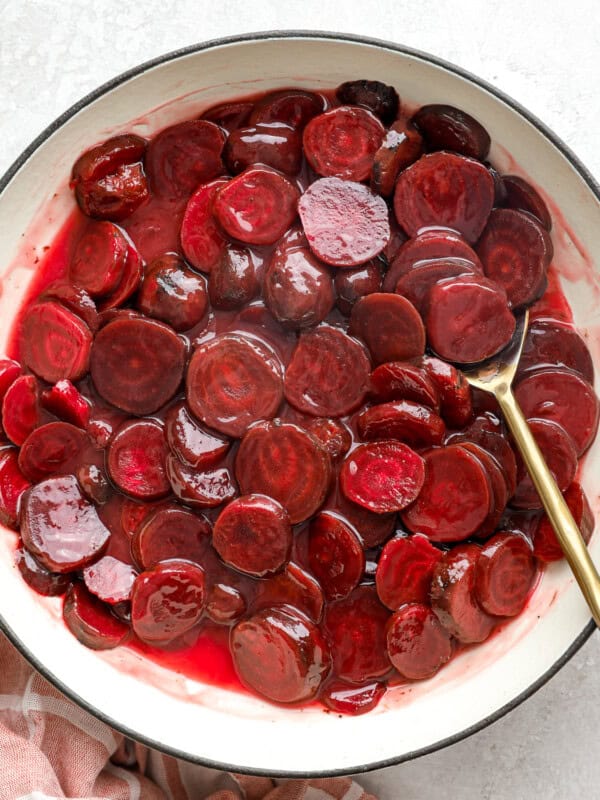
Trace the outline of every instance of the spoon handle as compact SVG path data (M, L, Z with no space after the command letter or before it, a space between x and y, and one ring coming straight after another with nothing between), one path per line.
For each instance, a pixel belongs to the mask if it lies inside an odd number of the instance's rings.
M505 384L497 388L496 396L505 418L541 500L562 549L590 609L597 626L600 627L600 578L576 523L549 469L510 387Z

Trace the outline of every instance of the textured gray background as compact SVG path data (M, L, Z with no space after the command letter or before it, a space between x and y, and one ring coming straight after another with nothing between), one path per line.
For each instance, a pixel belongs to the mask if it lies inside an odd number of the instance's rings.
M142 3L125 0L0 0L0 174L35 136L65 108L104 81L148 58L198 41L250 31L299 28L349 32L388 39L436 54L480 75L528 107L568 143L596 177L600 179L600 99L598 61L600 50L600 10L596 0L504 0L492 3L487 0L379 0L375 3L330 0L221 0L146 0ZM412 763L366 775L361 781L385 800L539 800L567 800L600 796L600 738L597 731L600 718L599 638L595 635L572 661L534 697L492 727L455 746Z

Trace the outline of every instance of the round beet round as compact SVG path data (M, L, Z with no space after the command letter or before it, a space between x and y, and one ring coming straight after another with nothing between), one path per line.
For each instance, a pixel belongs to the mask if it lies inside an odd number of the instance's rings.
M53 573L37 562L27 549L20 545L15 552L15 563L25 582L39 594L46 596L59 596L64 595L71 585L71 576L67 574Z
M176 331L188 330L198 324L205 315L207 308L206 283L204 279L187 268L179 257L172 254L168 254L155 260L146 268L143 281L137 297L137 307L143 314L160 320L168 324Z
M324 110L324 98L318 94L298 89L285 89L271 92L255 103L249 120L250 124L281 122L300 130L314 117Z
M228 452L231 442L226 438L202 426L194 419L185 403L179 403L169 410L165 418L165 435L170 448L179 459L187 465L201 469L214 466Z
M594 515L582 486L578 482L574 481L564 494L564 499L586 543L590 540L595 524ZM544 513L534 534L534 553L537 559L547 563L562 559L564 555L549 518Z
M89 440L85 432L79 428L65 422L52 422L34 429L24 442L19 453L19 466L24 475L31 481L36 482L53 474L68 472L73 472L78 460Z
M365 560L362 544L355 530L341 518L331 513L324 512L317 515L310 524L308 544L308 556L310 568L322 587L327 600L340 599L347 596L358 584L364 572Z
M372 406L360 413L356 419L357 428L360 438L366 441L375 441L381 439L396 439L415 446L439 445L443 442L446 430L444 423L440 416L425 406L406 400L401 400Z
M110 607L91 594L82 583L73 583L65 597L63 609L63 619L67 627L80 642L90 649L99 650L112 649L122 644L129 634L129 626L112 614Z
M69 277L72 283L82 288L93 298L109 294L116 289L122 276L128 252L129 244L123 232L111 222L90 222L77 243L69 268Z
M119 560L107 554L96 562L83 569L83 577L87 590L103 601L111 605L130 600L133 584L137 574L136 570L129 564Z
M241 308L251 301L258 291L259 284L254 263L251 254L247 248L233 245L228 245L224 251L219 262L213 266L209 277L208 288L210 300L213 308L226 311Z
M491 143L490 136L482 125L469 114L453 106L442 104L429 104L421 107L411 119L424 136L429 151L442 150L448 150L482 161L487 157Z
M155 511L143 520L133 535L131 543L131 549L137 563L144 569L151 569L160 562L172 559L181 559L201 564L205 553L210 544L211 526L205 517L174 505L169 505Z
M431 291L438 282L465 275L476 275L477 271L473 262L456 258L433 260L415 267L409 272L399 278L394 291L410 301L421 315L425 316L429 308Z
M415 126L409 120L401 119L393 123L386 134L380 147L375 154L371 171L371 188L379 194L387 198L393 194L397 177L401 171L412 164L423 154L423 138Z
M302 141L300 133L292 127L282 122L260 123L255 125L236 129L228 137L224 151L224 160L231 173L235 175L257 163L264 164L288 175L296 175L300 169L302 162Z
M228 178L218 178L207 183L200 185L190 198L187 204L180 231L181 246L186 259L194 267L204 272L209 273L219 261L225 249L226 241L212 213L212 203L217 190L228 182Z
M38 380L33 375L21 375L9 386L3 398L1 420L4 433L14 444L21 446L32 432L45 421L42 409L40 407L40 388Z
M384 124L388 124L395 119L399 111L400 99L394 87L378 81L360 79L342 83L336 90L336 96L341 103L347 105L355 105L369 110L379 118Z
M375 708L385 693L385 684L378 681L372 681L358 685L337 679L329 680L321 693L320 698L324 705L338 714L347 714L355 716L366 713Z
M440 393L434 382L425 369L409 362L394 361L380 365L371 373L370 384L370 396L378 402L388 402L394 400L406 400L426 406L437 413L440 409Z
M333 462L340 460L349 450L353 443L352 435L348 427L338 420L327 418L316 418L305 425L306 429L316 437L329 455Z
M536 574L536 568L531 545L525 537L512 533L500 532L487 541L478 557L475 572L475 595L478 603L488 614L507 617L515 616L521 612L526 602Z
M229 470L225 467L215 468L206 468L201 471L182 463L176 456L169 454L166 461L166 473L174 494L185 504L193 507L204 508L214 508L234 498L238 492Z
M301 329L314 326L323 320L331 310L334 304L333 283L328 269L318 261L308 248L301 247L291 248L284 247L275 251L264 276L263 289L265 303L275 318L286 328Z
M452 427L462 427L468 422L472 415L472 397L470 385L462 373L452 365L435 357L425 356L420 364L437 388L440 398L440 413L448 425Z
M528 212L536 217L549 232L552 227L552 219L547 206L537 190L521 177L514 175L503 175L501 178L504 195L502 205L509 208Z
M594 368L591 355L584 340L571 325L563 323L550 319L535 319L529 326L519 362L517 381L524 377L526 372L545 367L565 367L577 372L589 383L593 385L594 381Z
M17 526L23 497L31 485L19 469L17 451L13 448L3 448L0 452L0 523L13 527Z
M120 428L110 443L107 456L107 468L112 481L122 491L132 497L144 500L153 500L166 496L171 488L166 473L167 445L165 439L163 426L155 420L141 420L127 423Z
M382 603L393 611L407 603L427 603L434 569L443 552L433 546L425 536L417 534L410 536L398 536L388 541L384 546L379 558L375 577L378 596Z
M210 588L207 599L206 606L206 613L213 622L224 625L229 625L245 615L247 608L247 604L243 594L236 588L225 583L216 583Z
M441 624L435 614L427 605L412 603L399 608L390 619L387 628L387 651L392 665L402 676L410 680L422 680L432 677L451 657L453 650L451 637Z
M364 296L381 290L383 275L383 265L380 260L376 259L366 263L355 269L348 269L340 270L335 274L334 285L337 296L336 303L340 311L345 315L349 315L354 305L358 299Z
M359 299L354 306L350 319L349 332L364 341L376 363L380 363L417 358L424 354L425 346L425 331L420 315L410 301L399 295L383 293L375 293Z
M293 562L289 562L282 571L258 583L256 596L253 603L255 610L281 605L291 606L300 611L318 624L322 617L325 600L321 586L312 575L302 569Z

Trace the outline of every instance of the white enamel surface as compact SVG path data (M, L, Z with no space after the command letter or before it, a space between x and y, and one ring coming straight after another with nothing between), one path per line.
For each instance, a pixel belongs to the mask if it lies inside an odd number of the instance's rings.
M415 686L409 693L390 692L378 710L368 716L341 719L318 710L291 711L275 708L254 699L184 681L122 650L101 656L80 646L59 623L57 601L41 601L22 581L11 561L12 535L0 536L0 611L15 636L47 670L92 708L138 735L193 758L260 771L351 771L424 748L475 725L522 693L557 661L586 625L589 616L578 591L562 564L547 571L527 613L487 644L460 656L433 681ZM382 48L339 41L287 39L219 46L154 68L120 86L81 111L48 140L27 162L0 197L0 219L11 221L0 229L0 264L10 266L1 277L0 310L0 352L4 347L12 316L31 277L36 251L22 245L21 232L41 248L68 211L67 175L75 153L121 129L145 134L230 96L289 85L333 87L346 78L365 76L393 83L406 101L453 103L476 115L487 127L495 143L505 147L561 209L569 226L587 253L600 253L600 205L585 183L559 151L522 117L491 95L451 73L415 58ZM556 241L560 263L570 269L565 288L579 325L589 328L596 365L600 365L596 344L598 288L582 278L584 262L567 234L559 231ZM597 444L585 462L584 483L589 489L599 460ZM491 158L509 168L504 151L498 148ZM596 554L600 548L596 536L591 547ZM168 103L184 96L174 109Z

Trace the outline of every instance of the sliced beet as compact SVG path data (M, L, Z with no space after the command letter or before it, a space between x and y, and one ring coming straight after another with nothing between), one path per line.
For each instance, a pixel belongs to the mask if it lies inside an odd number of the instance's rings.
M132 566L109 555L105 555L101 559L85 568L82 573L87 590L103 601L111 605L130 600L133 584L137 575L136 571Z
M22 445L19 454L19 466L23 474L32 482L37 482L53 474L69 473L73 472L81 455L89 440L85 432L79 428L61 421L48 423L33 430Z
M282 366L275 352L259 339L239 334L223 334L197 347L192 356L186 377L187 398L190 409L195 416L211 428L232 437L241 437L251 423L276 416L283 394Z
M129 634L129 626L124 622L116 618L111 612L111 608L93 595L80 583L73 583L65 597L63 608L63 619L70 632L83 644L90 649L99 650L113 649L124 643Z
M566 367L577 372L589 383L593 385L594 381L594 368L591 355L584 340L571 325L563 323L550 319L535 319L529 326L520 359L518 368L517 381L523 377L526 372L543 367Z
M367 390L370 362L362 345L338 328L323 326L313 331L302 333L285 373L284 389L286 400L297 409L309 415L334 417L341 416L358 407L364 398Z
M503 184L504 196L502 205L508 208L525 211L535 216L549 232L552 227L552 219L550 213L546 204L537 190L529 183L519 176L513 175L503 175L501 179Z
M384 683L373 681L358 685L337 679L328 682L320 694L320 699L323 704L336 713L355 716L367 713L375 708L385 693L386 688Z
M181 258L173 254L168 254L155 260L145 269L143 281L137 296L137 308L145 315L163 321L177 331L187 330L198 324L206 314L208 303L205 279L188 269Z
M305 428L316 437L334 462L340 460L349 450L352 444L352 435L348 427L338 420L327 418L318 418L310 421Z
M314 181L300 198L298 206L299 215L310 247L317 257L326 263L336 267L356 267L379 255L385 247L390 237L389 213L385 201L366 186L356 182L335 177L329 177Z
M387 628L387 650L392 666L405 678L412 680L422 680L433 677L452 656L453 648L451 636L428 605L417 603L411 603L398 609L390 619Z
M243 684L272 701L280 703L296 703L309 700L317 694L323 680L329 671L331 662L328 647L317 626L301 614L288 607L279 607L259 611L249 618L238 623L231 632L230 647L235 668Z
M582 486L575 480L563 494L566 503L578 527L585 542L588 543L594 530L595 524L594 515ZM547 563L559 560L565 556L549 519L544 513L533 536L534 555L541 561Z
M447 150L482 161L487 157L491 142L489 134L481 124L469 114L453 106L441 104L429 104L421 107L412 117L412 121L424 136L429 151Z
M211 586L208 593L206 604L206 613L213 622L224 625L229 625L244 616L247 610L247 604L243 594L237 588L226 583L216 583Z
M83 288L59 281L50 285L39 298L44 300L48 299L57 301L82 319L93 333L96 333L99 326L98 314L95 302Z
M83 232L76 245L69 268L69 278L72 283L82 288L93 298L109 294L115 290L122 276L129 247L129 243L120 228L108 221L91 221Z
M170 448L179 459L190 466L200 469L213 466L227 453L230 445L229 440L199 424L191 414L187 406L182 402L171 408L165 418L165 434Z
M425 356L420 363L421 367L425 370L438 390L440 398L440 413L449 426L458 427L464 426L472 416L472 400L471 389L462 372L450 364L435 357Z
M516 387L515 396L526 418L539 418L548 419L561 425L574 441L578 458L588 449L595 437L598 428L599 408L598 399L592 386L579 375L569 370L556 368L538 370L523 378Z
M425 468L423 459L406 445L392 440L385 440L361 445L351 452L343 463L340 475L340 487L346 498L373 512L382 513L397 511L405 508L417 498L425 480Z
M110 532L101 521L94 506L85 499L74 475L68 475L48 479L37 484L24 496L21 517L21 534L25 547L50 571L64 573L84 567L99 557L110 539Z
M163 500L152 502L144 502L135 500L124 496L122 499L120 509L120 527L130 540L148 520L158 511L171 505L168 500Z
M371 172L371 188L379 194L387 198L392 196L398 175L401 171L412 164L423 154L423 140L421 135L414 125L408 120L403 119L393 122L386 134L380 147L375 154Z
M106 297L99 299L98 309L101 312L119 307L132 297L141 284L143 276L144 267L141 256L134 246L130 245L128 251L122 277L115 291Z
M476 275L477 271L473 262L456 258L436 259L415 267L409 272L399 278L394 291L410 301L422 316L426 316L429 307L431 291L437 282L465 275Z
M324 97L314 93L297 89L284 89L268 93L256 103L249 120L250 124L281 122L302 130L310 120L325 109Z
M7 391L17 378L21 376L22 372L21 366L17 362L7 358L2 358L0 361L0 403L1 403Z
M151 569L160 562L172 559L181 559L202 564L204 555L210 543L211 529L209 521L203 516L173 505L166 505L145 517L134 533L131 544L132 552L137 563L144 569Z
M400 400L372 406L359 414L357 418L357 428L360 438L366 441L372 441L380 439L397 439L409 444L417 446L439 445L443 442L445 434L445 425L440 416L427 407L409 400Z
M203 613L206 598L204 570L199 566L190 562L179 560L171 560L161 563L137 576L133 588L131 602L131 621L134 632L140 640L158 647L162 646L194 627Z
M17 526L22 499L25 493L30 487L30 483L21 471L18 462L18 455L16 449L8 448L0 450L0 523L13 527Z
M342 515L357 530L363 543L365 549L376 548L393 534L396 519L396 513L376 513L364 507L353 502L340 493L332 507L327 509Z
M451 153L439 152L426 155L402 172L397 181L394 196L394 210L399 224L411 236L417 235L421 229L434 226L450 228L462 234L468 242L476 242L485 226L494 202L494 182L488 170L478 161Z
M265 274L263 284L263 291L265 303L277 321L287 328L300 329L314 326L323 320L331 310L334 304L333 284L330 272L312 253L308 247L279 248L273 254Z
M96 336L92 349L90 370L94 384L99 394L106 400L122 410L137 415L153 413L171 399L179 387L183 375L185 345L170 327L156 320L135 318L131 319L116 319L102 328Z
M399 226L393 214L389 218L390 226L390 238L381 254L388 266L392 263L398 254L402 246L407 242L408 238L406 234Z
M31 305L23 317L21 329L21 352L23 361L37 376L50 383L65 379L76 381L83 377L88 370L89 366L92 337L91 331L84 322L65 307L53 301L46 301Z
M471 442L482 448L493 457L501 469L508 490L508 500L512 497L515 491L517 482L517 464L514 452L508 441L502 434L492 430L487 430L478 424L479 418L475 418L472 424L463 431L452 433L446 440L446 444L456 444Z
M61 596L66 592L71 583L71 577L68 575L50 572L42 565L38 563L25 547L19 546L15 553L15 563L25 582L39 594L46 596Z
M280 605L288 605L293 607L309 617L314 622L319 623L322 617L325 600L322 588L314 577L293 562L289 562L282 571L260 582L257 587L257 594L254 601L254 610Z
M440 393L434 382L429 376L426 370L409 362L393 361L379 365L371 374L370 383L370 395L376 402L388 402L394 400L407 400L424 405L438 413L440 408Z
M360 79L342 83L336 90L336 98L344 105L355 105L369 110L385 124L389 124L395 120L398 114L400 105L400 99L394 87L375 80Z
M311 434L292 424L275 421L259 423L248 430L241 442L236 459L236 475L243 494L263 494L276 500L287 510L292 524L303 521L312 515L323 503L329 486L331 470L329 457L317 439Z
M224 160L230 172L235 175L257 163L264 164L288 175L295 175L299 172L302 162L302 140L301 135L296 129L282 122L258 123L254 125L237 129L228 136L224 151Z
M2 426L7 437L15 444L20 446L35 429L45 421L43 414L40 408L40 388L39 383L33 375L22 375L13 382L4 395L2 406Z
M90 412L90 405L73 384L67 378L59 381L52 387L42 393L41 402L44 408L61 419L85 430L89 422Z
M408 603L427 603L434 568L443 553L433 546L425 536L418 534L410 536L397 536L387 542L380 553L375 577L378 596L382 603L393 611Z
M184 503L193 507L204 508L211 508L216 507L236 497L237 489L229 471L226 467L198 470L183 464L174 456L170 453L167 457L166 465L167 475L174 494Z
M210 301L213 308L221 310L232 310L241 308L250 302L257 293L259 288L259 284L254 263L251 255L247 248L229 244L225 249L220 260L211 270L208 285Z
M337 177L349 181L364 181L370 177L374 156L381 145L385 135L385 129L376 116L366 109L349 106L340 106L313 118L304 129L303 140L304 154L312 169L318 174L325 177Z
M414 306L405 298L398 295L382 293L375 293L359 299L353 308L350 320L349 332L365 342L375 362L379 363L417 358L424 354L425 346L425 332L421 318Z
M217 190L228 182L228 178L218 178L210 182L200 185L188 201L182 223L180 235L183 253L191 265L204 272L209 273L218 262L225 248L225 239L212 212L212 203Z
M426 479L417 500L402 512L402 520L411 531L422 533L437 542L459 541L467 538L478 530L490 512L492 499L489 479L482 464L475 456L458 445L450 445L443 448L431 450L424 455Z
M476 563L474 588L476 600L483 610L492 615L509 617L518 615L523 609L536 575L536 567L531 545L524 537L514 533L500 532L491 538L483 547Z
M490 535L497 527L505 510L509 496L508 486L503 472L497 461L483 448L476 444L469 442L464 442L461 446L478 458L484 468L490 483L491 495L490 509L486 519L475 535L479 538L484 538Z
M76 476L82 490L87 499L98 505L103 505L109 501L111 494L111 488L107 477L103 469L93 464L84 464L77 469Z
M308 556L310 568L322 587L327 600L335 600L348 596L361 580L365 566L365 558L361 542L356 531L340 517L330 512L321 512L311 521L308 542Z
M271 244L277 241L293 223L298 211L299 190L290 180L277 171L265 166L256 165L248 168L217 190L213 200L213 208L215 215L224 231L233 238L246 243L258 245Z
M254 577L260 577L278 571L289 558L292 542L292 530L288 514L280 503L264 495L255 494L235 498L221 513L214 524L212 544L218 554L227 565Z
M430 291L426 325L429 344L443 359L456 363L467 364L482 361L500 352L511 340L516 324L503 290L491 281L480 276L462 276L437 283Z
M434 571L431 590L431 604L434 612L445 629L462 643L478 643L488 638L497 620L486 613L479 605L475 597L476 567L482 550L477 544L467 544L454 548L443 554Z
M208 109L203 113L201 118L214 123L225 129L229 133L246 124L251 113L254 107L254 103L241 101L242 102L224 103L213 106Z
M334 281L334 285L337 296L336 302L337 306L342 313L349 316L354 305L358 299L366 295L381 291L383 276L383 265L378 259L374 259L355 269L346 269L337 271Z
M490 215L486 226L477 245L477 252L483 265L486 276L503 288L506 292L511 307L516 308L532 304L543 293L546 270L553 256L553 247L550 235L537 219L527 213L510 209L494 209Z
M146 164L152 188L159 196L180 198L189 197L199 185L216 177L224 172L221 156L226 136L218 125L204 120L189 120L166 128L152 139L147 151Z
M107 467L112 481L124 493L137 499L152 500L166 496L170 491L170 485L166 473L167 446L162 425L154 420L147 419L129 422L122 426L111 441L107 456Z

